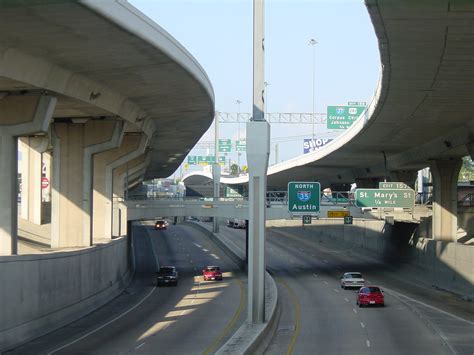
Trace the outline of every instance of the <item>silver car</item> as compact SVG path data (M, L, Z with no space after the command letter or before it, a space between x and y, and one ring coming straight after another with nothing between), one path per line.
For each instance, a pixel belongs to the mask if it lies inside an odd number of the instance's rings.
M341 280L341 288L345 289L348 288L359 288L365 286L365 281L361 273L359 272L347 272L340 278Z

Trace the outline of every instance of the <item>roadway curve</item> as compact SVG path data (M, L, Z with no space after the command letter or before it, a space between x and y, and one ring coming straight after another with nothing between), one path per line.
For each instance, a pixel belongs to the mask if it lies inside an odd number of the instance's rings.
M462 354L472 354L474 350L474 307L472 303L465 302L448 293L435 290L421 282L416 283L414 279L404 279L393 268L338 246L318 243L299 236L296 227L293 232L273 228L268 230L266 259L267 266L277 282L280 298L281 314L277 330L267 350L266 354L280 354L286 351L296 354L441 354L457 353ZM355 303L355 291L340 289L339 276L345 271L361 271L371 283L381 285L385 291L387 305L383 308L358 308ZM244 231L222 227L221 233L225 233L243 248L244 244Z
M132 284L118 297L108 304L80 320L7 353L12 354L45 354L97 353L118 354L132 353L145 354L166 354L211 353L226 341L240 325L245 316L244 308L245 300L241 273L235 264L203 234L190 227L184 226L171 226L165 231L155 231L150 223L134 227L134 242L137 274ZM154 272L158 261L162 265L176 265L180 273L179 287L154 287ZM204 282L199 274L202 266L218 264L223 270L225 279L221 282Z

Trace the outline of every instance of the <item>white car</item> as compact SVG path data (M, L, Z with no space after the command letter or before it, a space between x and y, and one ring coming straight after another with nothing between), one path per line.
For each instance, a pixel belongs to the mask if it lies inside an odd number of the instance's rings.
M361 273L359 272L347 272L340 278L341 280L341 288L345 289L348 288L359 288L365 286L365 281Z

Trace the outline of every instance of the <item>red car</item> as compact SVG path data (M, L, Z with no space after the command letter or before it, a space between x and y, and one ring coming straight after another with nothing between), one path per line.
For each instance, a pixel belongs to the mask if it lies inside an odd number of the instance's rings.
M380 287L376 286L367 286L365 287L361 287L359 291L358 291L356 303L360 307L372 305L377 305L384 306L384 296L383 292Z
M221 272L219 267L217 266L208 266L202 270L204 281L211 280L222 280L223 278L222 272Z
M155 229L158 230L165 230L167 229L167 225L166 221L162 220L159 220L155 222Z

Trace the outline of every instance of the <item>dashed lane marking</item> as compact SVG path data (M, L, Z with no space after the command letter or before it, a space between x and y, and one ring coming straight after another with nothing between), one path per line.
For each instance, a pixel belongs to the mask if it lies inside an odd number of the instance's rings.
M143 343L142 343L136 347L135 348L136 350L140 348L146 344L145 342Z
M366 343L368 348L369 347L370 348L371 346L370 342L367 338Z
M196 247L201 248L202 246L196 243L193 243Z
M202 250L206 252L208 252L210 250L203 248Z
M348 298L344 298L345 301L348 302L349 302L349 299Z
M354 308L353 307L353 311L356 315L357 314L357 310Z
M365 324L362 322L360 322L361 327L364 328L365 328Z
M328 282L326 281L323 282L327 285L328 285Z
M339 293L339 290L335 289L332 289L337 293Z
M313 274L314 277L318 277L318 275L314 273Z

